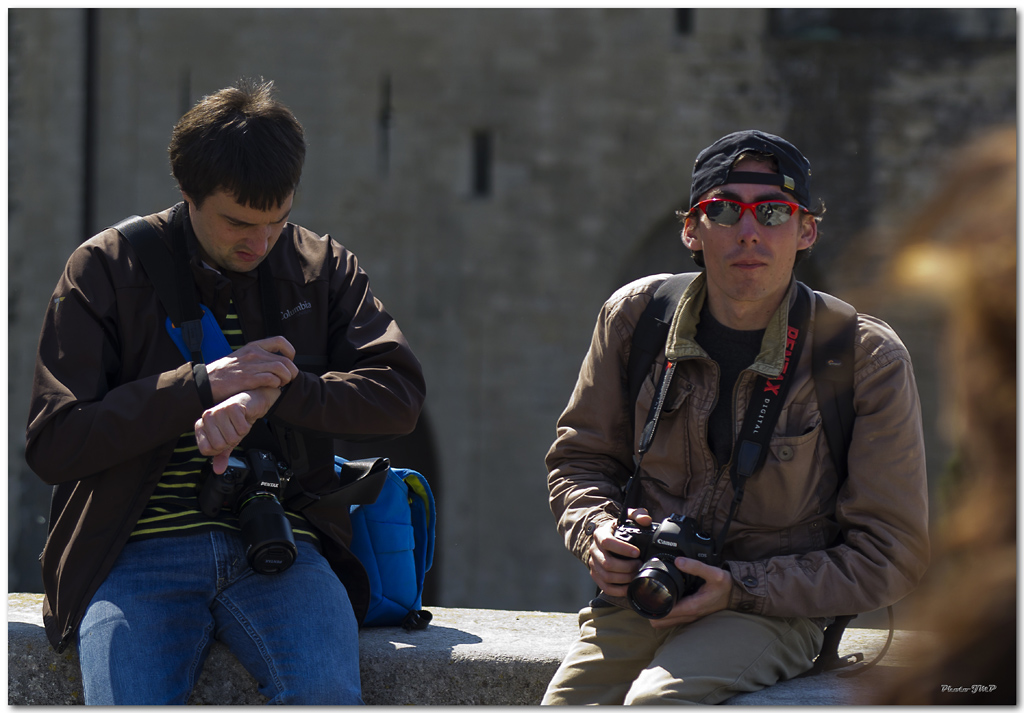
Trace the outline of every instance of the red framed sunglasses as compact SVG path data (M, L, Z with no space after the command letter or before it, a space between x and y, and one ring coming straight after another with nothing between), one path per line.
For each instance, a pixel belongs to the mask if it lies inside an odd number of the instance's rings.
M798 211L807 211L797 203L775 200L771 200L748 203L726 198L713 198L698 202L696 206L713 222L722 226L732 226L739 222L744 211L750 210L759 224L769 227L774 227L784 224Z

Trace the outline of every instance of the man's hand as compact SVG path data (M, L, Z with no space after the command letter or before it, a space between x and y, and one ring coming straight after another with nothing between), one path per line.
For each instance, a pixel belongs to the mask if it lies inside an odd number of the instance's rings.
M691 595L680 599L668 615L661 619L650 620L653 628L660 629L690 623L713 613L728 608L733 582L730 573L718 567L708 565L693 559L677 557L674 563L680 571L705 579L704 583Z
M214 402L218 404L240 393L263 388L281 388L298 376L298 370L293 361L295 354L294 348L284 337L276 336L249 343L229 355L206 365Z
M589 565L591 577L602 591L611 596L626 596L627 586L637 572L641 563L639 559L640 552L638 548L614 537L616 522L608 522L595 529L590 549ZM649 527L652 523L652 519L646 510L642 509L629 510L628 517L640 526Z
M279 388L260 388L233 395L205 412L195 423L195 434L200 453L213 458L212 466L215 473L223 473L227 466L232 449L236 447L250 431L253 423L267 414L280 395Z

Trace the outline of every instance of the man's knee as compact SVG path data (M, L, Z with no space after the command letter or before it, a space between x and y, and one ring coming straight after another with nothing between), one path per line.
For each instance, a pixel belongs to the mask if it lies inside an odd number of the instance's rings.
M334 671L310 671L307 676L297 676L292 680L279 684L276 692L266 690L262 691L268 698L270 704L291 705L362 705L361 688L357 668L354 678L351 674Z
M624 700L624 705L690 705L719 703L736 693L728 691L728 681L718 677L703 675L697 675L677 678L661 667L651 667L642 672L634 682Z

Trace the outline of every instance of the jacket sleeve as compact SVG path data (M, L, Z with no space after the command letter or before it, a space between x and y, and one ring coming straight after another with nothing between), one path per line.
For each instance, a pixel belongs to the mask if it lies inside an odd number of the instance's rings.
M425 397L425 384L420 364L395 321L371 292L368 278L351 252L328 239L331 270L329 290L328 343L328 370L320 375L304 371L286 387L271 413L272 417L308 433L355 441L408 434L415 428Z
M818 617L860 613L886 607L908 594L917 584L926 569L929 557L927 477L920 402L909 355L899 339L880 321L861 315L862 325L866 324L870 335L857 346L854 402L856 416L849 458L849 476L837 493L834 523L842 537L839 545L801 555L781 556L754 562L727 562L735 583L730 608L773 616L799 616Z
M124 376L122 358L124 339L145 339L147 335L123 335L119 314L118 291L135 289L114 277L130 269L124 251L118 252L118 242L92 240L79 247L71 256L47 307L39 340L27 432L26 457L28 464L47 483L54 484L82 479L168 443L190 428L203 409L189 364L121 383Z
M556 526L570 552L587 565L593 527L618 517L621 489L633 472L634 438L627 401L625 367L636 320L658 285L646 279L621 288L602 307L570 401L558 421L556 438L547 455L549 506L556 519Z

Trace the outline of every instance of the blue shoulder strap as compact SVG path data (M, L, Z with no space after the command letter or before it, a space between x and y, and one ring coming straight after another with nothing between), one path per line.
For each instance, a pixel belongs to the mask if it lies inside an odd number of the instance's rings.
M174 324L178 326L181 340L187 350L185 360L198 364L204 362L201 346L204 340L202 323L203 311L199 304L195 289L179 289L179 286L193 285L183 247L179 250L171 250L160 237L155 228L139 216L131 216L112 226L131 244L164 307ZM171 223L180 220L182 207L181 203L172 210Z
M233 351L211 311L200 303L203 315L200 322L201 328L201 354L205 363L210 363L232 353ZM181 352L187 362L191 359L191 353L186 343L182 328L175 325L169 316L165 325L168 333Z

